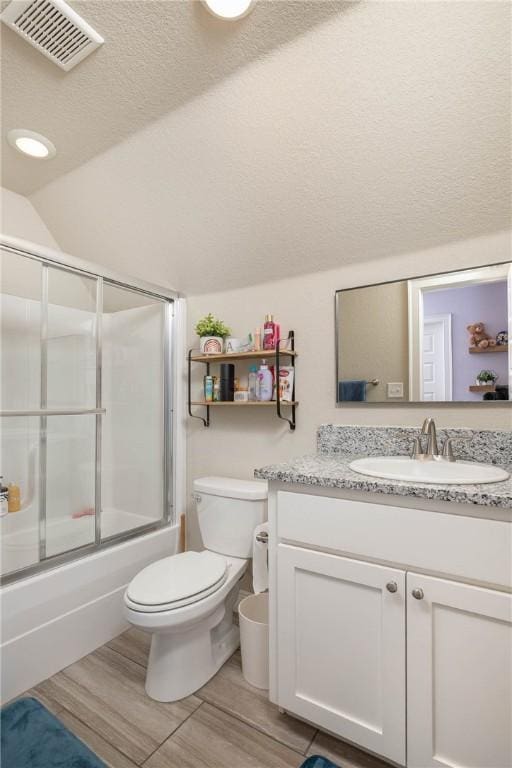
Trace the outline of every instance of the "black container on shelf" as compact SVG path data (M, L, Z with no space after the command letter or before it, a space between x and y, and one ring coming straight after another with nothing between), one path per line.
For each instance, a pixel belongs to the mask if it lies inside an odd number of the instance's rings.
M235 368L234 364L228 363L222 363L220 366L220 401L234 401L234 390Z

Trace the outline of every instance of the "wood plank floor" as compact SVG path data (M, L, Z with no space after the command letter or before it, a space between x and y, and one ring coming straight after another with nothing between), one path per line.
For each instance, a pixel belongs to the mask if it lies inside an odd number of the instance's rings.
M248 685L241 674L240 653L236 652L217 674L197 693L177 703L165 704L154 701L145 695L144 684L150 636L136 629L131 629L26 693L38 699L84 742L111 768L274 768L298 768L308 755L322 754L343 768L391 768L388 764L287 715L281 714L268 700L266 693Z

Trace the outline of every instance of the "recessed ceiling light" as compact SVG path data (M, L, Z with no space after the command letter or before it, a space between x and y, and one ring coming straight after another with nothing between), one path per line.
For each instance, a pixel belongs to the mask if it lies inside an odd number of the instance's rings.
M223 19L232 20L237 20L247 15L252 9L254 4L254 0L202 0L203 3L213 15Z
M56 149L52 142L44 136L38 133L24 129L14 129L8 132L7 137L9 144L21 153L30 157L38 159L49 159L56 155Z

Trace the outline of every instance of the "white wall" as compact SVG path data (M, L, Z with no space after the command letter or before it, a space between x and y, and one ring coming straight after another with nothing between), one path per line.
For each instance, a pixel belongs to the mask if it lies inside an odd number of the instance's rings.
M211 426L207 430L196 420L189 419L188 458L189 485L193 478L208 474L251 477L255 467L315 451L315 431L320 423L357 424L420 425L426 415L434 415L439 425L512 429L511 404L489 405L369 405L345 404L339 408L335 404L334 290L386 280L393 280L476 265L511 260L511 234L506 232L368 264L348 266L338 270L316 273L232 291L191 297L188 302L189 346L198 344L192 329L199 318L210 310L231 325L235 335L241 335L262 324L265 312L273 312L283 331L294 329L299 356L297 362L297 430L292 434L284 422L279 422L272 410L254 409L211 409ZM193 547L199 543L196 523L191 506L189 512L189 541Z
M21 238L50 248L59 249L59 246L38 212L27 198L0 186L0 231L4 234Z

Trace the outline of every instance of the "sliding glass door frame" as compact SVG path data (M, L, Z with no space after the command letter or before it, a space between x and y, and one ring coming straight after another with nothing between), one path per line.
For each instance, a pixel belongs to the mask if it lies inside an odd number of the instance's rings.
M38 573L175 523L176 519L174 499L175 477L173 462L175 393L177 377L175 309L175 303L179 297L178 293L138 280L128 280L98 266L64 255L58 260L54 251L51 256L37 253L10 243L14 239L2 236L0 241L1 248L9 252L42 262L41 309L41 378L40 409L17 411L0 411L0 420L18 416L40 416L39 496L39 562L4 575L0 576L0 584L6 584ZM102 402L102 334L103 290L104 284L120 287L164 302L163 363L163 409L164 427L162 452L163 489L162 500L163 510L160 519L107 538L102 538L101 517L101 486L102 418L106 412ZM52 556L47 556L46 505L47 436L48 418L68 415L95 415L95 518L94 541ZM50 267L96 280L95 324L96 368L95 408L48 408L47 387L48 362L47 357L48 325L48 278Z

